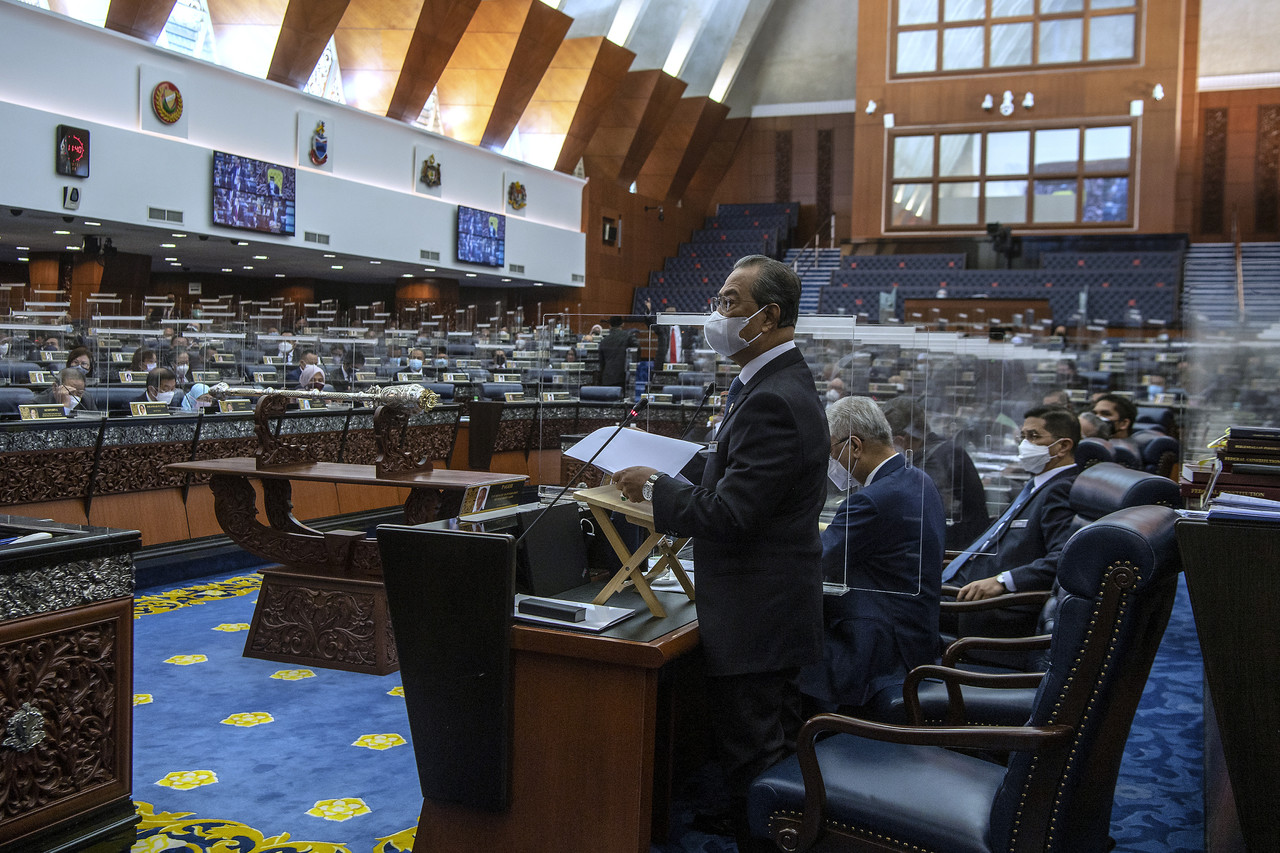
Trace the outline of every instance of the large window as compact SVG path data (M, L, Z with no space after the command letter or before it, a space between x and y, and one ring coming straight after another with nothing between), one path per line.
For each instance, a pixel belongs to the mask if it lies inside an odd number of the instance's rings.
M945 73L971 73L977 70L998 70L1035 66L1132 61L1136 58L1140 0L896 0L892 30L892 67L894 76Z
M1132 222L1130 191L1133 173L1133 126L1129 123L1116 125L1076 125L1000 130L949 130L924 133L904 130L890 138L888 225L890 229L960 230L984 227L986 222L1043 227L1123 225Z

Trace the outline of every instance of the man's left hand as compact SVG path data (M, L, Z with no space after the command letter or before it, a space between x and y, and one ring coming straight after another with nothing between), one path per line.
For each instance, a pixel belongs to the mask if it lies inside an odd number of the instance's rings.
M650 467L636 466L623 469L614 473L611 479L611 483L619 488L626 500L636 502L642 502L642 488L644 484L657 470Z
M975 601L994 597L1005 594L1009 591L995 576L974 581L961 588L956 597L956 601Z

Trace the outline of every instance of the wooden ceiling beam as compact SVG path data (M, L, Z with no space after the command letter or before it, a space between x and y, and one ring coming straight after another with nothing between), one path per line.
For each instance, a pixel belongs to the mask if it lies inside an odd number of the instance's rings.
M334 37L345 95L348 103L366 111L382 115L387 114L424 5L423 0L351 0L335 30Z
M411 123L417 119L450 60L482 0L425 0L422 8L386 114L390 117Z
M175 4L175 0L110 0L104 25L106 29L125 34L150 43L155 43L167 23Z
M594 57L568 126L564 131L565 136L555 165L557 171L572 173L583 156L611 100L618 91L635 56L633 52L602 37L588 40L597 43Z
M499 149L505 146L562 44L573 19L539 0L529 0L528 11L514 49L508 59L507 69L480 142L481 147Z
M700 210L706 208L716 193L736 159L750 123L750 118L743 117L724 120L719 124L714 138L702 159L697 170L688 183L684 191L685 206Z
M685 87L684 83L656 69L628 71L601 118L583 156L584 166L587 176L593 179L615 182L624 187L634 181L672 110L676 105Z
M306 85L319 59L347 9L350 0L289 0L280 25L280 29L266 79L300 89Z
M715 139L719 128L728 115L729 108L704 96L681 100L671 119L637 179L639 193L648 197L661 199L668 203L680 200Z

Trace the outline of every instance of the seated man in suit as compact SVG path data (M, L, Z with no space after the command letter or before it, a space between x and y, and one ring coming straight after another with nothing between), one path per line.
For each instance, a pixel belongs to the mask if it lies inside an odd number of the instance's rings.
M1069 410L1041 406L1025 412L1018 461L1031 477L1023 491L992 526L943 570L943 582L963 585L957 596L958 601L980 600L1015 591L1046 590L1052 588L1061 551L1074 529L1074 515L1069 502L1070 489L1079 471L1073 456L1081 435L1078 418ZM1029 633L1035 622L1036 612L989 610L968 615L960 620L961 635L1014 636Z
M800 689L823 710L866 707L880 691L891 688L899 693L907 673L917 665L933 663L939 654L938 620L945 524L942 501L932 479L920 468L909 465L895 449L889 421L869 397L844 397L826 409L831 437L829 475L838 488L847 489L851 480L862 485L841 503L831 524L822 532L824 581L848 585L843 595L824 595L824 659L801 669Z
M56 384L34 396L33 402L37 404L62 404L66 416L73 416L85 412L96 412L96 407L92 398L85 395L85 374L76 367L68 367L59 371Z
M904 451L911 450L911 459L932 479L942 499L946 522L946 549L959 550L970 544L990 523L986 505L985 488L975 465L966 450L957 442L934 433L930 430L924 409L907 397L897 397L880 404L893 434L895 443Z
M180 407L183 397L176 390L177 380L176 373L167 367L156 367L147 372L146 387L143 393L129 402L163 402L172 409Z

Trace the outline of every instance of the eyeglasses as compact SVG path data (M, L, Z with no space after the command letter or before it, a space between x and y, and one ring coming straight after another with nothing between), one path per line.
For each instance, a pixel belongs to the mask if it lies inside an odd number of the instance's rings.
M722 297L717 295L710 298L709 300L712 310L717 310L726 315L735 309L738 305L745 304L757 304L750 300L746 300L731 296L727 297Z

